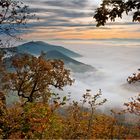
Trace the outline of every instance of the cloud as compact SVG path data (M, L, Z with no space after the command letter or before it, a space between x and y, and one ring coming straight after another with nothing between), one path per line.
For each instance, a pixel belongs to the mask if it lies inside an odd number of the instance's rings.
M89 18L93 16L93 12L92 8L96 6L92 4L92 7L89 0L68 0L70 1L62 0L42 0L38 1L30 0L25 0L25 1L29 6L30 7L29 10L30 13L35 13L38 18L39 18L41 22L46 22L46 26L47 25L51 23L52 23L52 27L54 24L59 26L60 24L65 26L65 22L67 26L68 25L75 24L76 21L80 26L81 22L82 18L83 20L83 22L87 22L86 20L84 21L85 18ZM38 23L41 24L43 23ZM81 20L79 20L80 18Z
M30 30L29 32L26 30L29 33L40 34L44 39L44 37L61 38L68 36L72 38L84 38L88 36L90 36L90 38L96 38L100 36L102 37L104 32L106 34L104 37L109 34L110 36L110 34L116 37L118 33L122 30L126 32L130 30L130 31L133 29L128 27L134 27L138 23L126 22L121 22L109 23L104 27L100 28L96 28L96 24L92 17L93 17L94 11L97 7L98 6L97 1L91 0L38 0L24 0L24 1L28 6L29 4L29 12L35 14L36 14L36 16L32 18L28 24L26 25ZM36 18L40 18L37 21ZM63 33L63 35L61 34L59 33ZM125 27L127 26L128 28ZM112 29L115 28L114 30Z
M70 1L62 0L49 0L43 3L47 4L49 6L63 7L72 9L77 8L82 8L80 7L84 8L88 6L88 0L68 0Z
M24 1L30 4L41 4L39 5L43 6L41 5L49 7L48 6L63 8L76 9L78 8L79 9L88 7L90 4L89 0L42 0L38 1L30 0L26 0Z
M78 27L85 26L94 26L97 24L93 24L94 22L92 18L92 17L94 13L94 9L98 8L97 7L96 3L93 4L93 1L91 4L91 0L67 0L69 1L63 0L42 0L38 1L32 0L25 0L26 3L29 4L30 7L29 12L34 13L36 14L36 18L37 16L40 20L35 23L30 24L30 26L31 28L31 25L36 26L62 26L66 27L80 26ZM136 24L134 23L131 22L127 23L110 23L107 25L121 25Z

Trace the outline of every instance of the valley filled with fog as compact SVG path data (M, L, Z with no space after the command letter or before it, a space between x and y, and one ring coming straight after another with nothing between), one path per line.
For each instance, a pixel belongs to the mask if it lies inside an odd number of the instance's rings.
M134 72L138 72L137 69L140 68L140 63L139 59L140 55L140 43L139 41L135 42L127 41L104 41L82 42L84 43L78 42L74 43L68 42L70 43L60 41L60 43L52 42L48 42L55 44L60 45L82 55L84 57L79 57L75 59L86 64L88 64L94 67L97 71L82 73L76 73L72 74L73 78L75 79L75 83L71 87L67 87L65 90L66 93L71 92L72 99L75 99L79 101L81 98L83 93L85 93L86 89L90 89L92 90L92 94L96 94L97 93L100 88L101 90L104 98L107 98L108 102L105 104L110 106L119 107L123 106L123 103L129 101L130 97L134 97L140 92L139 83L129 85L126 80L128 76L131 76Z

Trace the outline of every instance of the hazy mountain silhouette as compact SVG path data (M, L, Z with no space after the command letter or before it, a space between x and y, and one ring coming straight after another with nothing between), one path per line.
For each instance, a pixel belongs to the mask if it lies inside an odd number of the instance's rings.
M93 66L87 65L85 64L75 60L69 57L58 51L50 51L46 53L45 58L45 59L49 60L50 59L58 59L63 60L66 66L66 67L70 68L73 72L80 72L81 73L82 72L93 71L96 69L92 67Z
M34 55L34 56L38 56L43 52L45 55L45 59L59 59L63 60L67 68L71 69L71 71L79 73L90 71L94 71L95 69L95 68L89 65L87 65L78 61L75 60L71 57L80 57L81 55L63 47L49 44L45 43L41 41L30 41L32 42L25 43L16 47L10 48L4 48L3 50L6 52L5 63L9 69L12 59L16 57L19 57L25 54Z
M39 54L43 51L44 52L46 52L54 50L58 51L70 57L81 57L81 55L75 52L65 48L61 46L58 46L50 44L40 41L30 41L32 42L28 42L23 44L16 47L16 50L21 53L28 53L34 55L41 55Z

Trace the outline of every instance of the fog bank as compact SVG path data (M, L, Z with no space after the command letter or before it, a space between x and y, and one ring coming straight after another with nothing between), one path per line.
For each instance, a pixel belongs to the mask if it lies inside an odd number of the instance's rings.
M85 93L86 89L91 89L93 94L95 94L100 88L102 91L103 97L107 98L108 100L107 105L116 106L122 106L124 102L128 101L130 97L132 97L136 96L139 92L139 86L132 85L128 85L126 81L127 77L131 75L132 73L137 72L137 69L140 68L140 63L139 59L140 53L140 42L118 42L112 41L108 42L104 41L96 41L88 43L83 43L77 42L79 43L68 42L70 43L64 42L49 42L54 44L61 45L78 53L84 56L80 58L76 58L78 61L91 65L97 69L97 72L83 73L78 73L72 74L75 80L76 80L72 87L70 87L66 88L65 92L71 92L72 96L73 99L80 100L81 97L83 93Z

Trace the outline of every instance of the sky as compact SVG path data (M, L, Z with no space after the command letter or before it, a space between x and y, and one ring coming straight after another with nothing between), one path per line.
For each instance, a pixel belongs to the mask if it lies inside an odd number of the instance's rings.
M29 5L31 13L37 15L34 17L39 18L39 20L35 19L31 20L28 26L28 32L27 32L21 36L25 39L40 40L84 40L105 39L110 39L114 38L125 39L139 39L140 37L140 28L139 23L133 23L132 20L131 14L127 16L124 15L124 18L118 20L114 23L108 23L106 26L98 28L97 29L95 21L93 18L94 12L96 8L100 5L101 1L102 0L38 0L24 0L22 1L28 5Z

